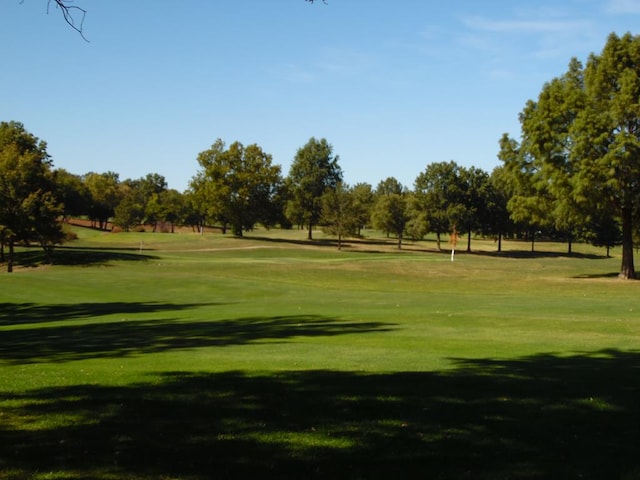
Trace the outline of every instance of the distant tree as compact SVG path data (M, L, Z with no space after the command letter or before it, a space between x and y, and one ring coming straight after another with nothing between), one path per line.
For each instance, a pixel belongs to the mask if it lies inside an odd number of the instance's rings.
M356 230L355 234L360 235L363 228L370 224L371 212L375 199L371 184L365 183L356 183L351 189L351 193L353 197L353 204L355 212Z
M533 157L520 147L517 141L504 134L500 141L500 151L498 157L503 161L502 180L511 184L511 194L507 204L510 217L520 228L525 230L531 242L531 251L535 251L535 241L537 232L542 230L551 225L551 214L552 208L551 197L548 192L546 184Z
M159 195L160 209L159 216L163 222L169 222L171 225L171 233L174 233L175 226L183 221L186 213L185 202L185 198L183 194L174 189L167 189Z
M62 207L56 196L56 186L50 160L46 150L46 143L40 140L25 129L24 125L18 122L0 122L0 249L4 258L4 245L8 245L7 271L12 273L14 260L14 245L20 242L28 243L37 242L42 246L50 261L53 245L62 241L62 233L58 218L62 213Z
M198 156L200 170L191 182L191 188L207 207L207 214L224 225L231 224L235 236L243 236L243 229L251 229L256 223L270 219L273 200L281 180L280 166L272 164L272 157L255 144L244 147L240 142L235 142L226 149L224 142L218 139L209 150L201 152Z
M200 188L191 186L193 187L189 189L183 194L183 221L186 226L191 226L193 231L196 232L203 233L206 224L207 212L206 204L204 200L204 196L201 192ZM194 192L193 188L198 188ZM192 181L192 184L195 180L195 177Z
M387 177L387 178L379 182L375 189L375 193L376 197L384 195L397 194L402 194L406 192L406 188L394 177Z
M337 185L342 179L342 171L338 163L339 157L333 155L333 147L324 139L317 140L312 137L305 145L298 150L291 166L288 178L291 191L291 199L287 208L288 212L295 213L297 220L302 222L308 226L308 239L311 240L313 227L317 225L322 213L322 197L328 189L335 189Z
M511 194L511 188L508 177L504 176L504 166L497 166L492 172L489 179L489 190L487 195L486 216L483 221L486 231L494 236L497 242L497 248L498 252L502 252L502 239L505 234L513 231L513 223L510 218L507 204Z
M458 186L458 195L450 197L450 203L448 209L452 224L467 234L467 252L471 252L471 243L472 233L477 230L481 230L484 220L487 216L486 212L490 186L488 174L479 168L473 167L467 168L461 167L458 171L458 177L456 178Z
M587 241L597 247L606 247L606 256L610 258L610 249L622 243L622 233L619 223L613 218L609 216L598 216L596 213L586 227L584 235Z
M113 224L119 227L126 232L132 228L142 223L144 216L144 206L140 201L136 191L130 186L126 184L121 185L122 197L118 204L114 209Z
M342 249L342 238L354 235L358 221L353 189L339 181L334 189L327 189L322 198L322 212L321 221L324 229L328 234L338 237L338 249Z
M387 177L386 179L382 180L378 183L374 192L373 205L372 204L371 217L372 223L383 231L388 237L395 231L392 229L380 228L380 212L377 212L378 202L379 199L385 196L394 195L404 196L407 191L406 187L394 177ZM376 223L373 218L376 214Z
M377 199L372 212L372 222L374 227L389 233L395 234L398 240L398 249L402 248L403 235L406 227L410 219L407 197L405 193L391 193L380 195Z
M408 192L407 206L409 219L406 226L405 231L408 236L414 240L418 240L423 239L425 235L429 232L429 225L426 219L426 216L414 192Z
M109 171L104 173L97 173L91 172L84 175L83 182L89 193L90 197L89 216L95 227L96 223L100 229L106 229L110 218L114 216L116 207L120 202L124 193L120 187L119 174L114 172Z
M425 170L419 174L414 182L414 200L413 210L423 213L425 222L429 225L430 230L436 234L437 242L437 248L441 250L441 235L451 231L453 227L453 221L458 214L456 208L459 204L461 196L460 177L460 168L454 161L448 162L437 162L428 165Z
M62 203L63 207L63 216L65 220L71 217L76 217L88 214L88 207L90 203L90 195L80 176L69 172L64 169L57 169L53 171L55 180L57 194L56 195Z

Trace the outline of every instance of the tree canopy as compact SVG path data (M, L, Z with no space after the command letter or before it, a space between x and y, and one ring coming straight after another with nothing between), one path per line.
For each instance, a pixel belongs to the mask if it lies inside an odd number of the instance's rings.
M529 101L521 114L522 140L520 144L507 138L502 139L501 158L514 174L514 179L519 175L527 175L528 192L510 199L510 208L515 220L534 214L541 220L554 221L556 228L571 230L594 219L601 225L611 225L618 221L622 226L622 262L619 277L627 279L635 278L633 251L633 235L640 207L640 67L640 37L628 33L620 37L614 33L610 35L601 53L590 55L585 68L575 59L571 60L567 72L544 85L537 101Z
M9 272L13 271L13 259L14 245L19 242L36 242L44 248L49 257L52 246L61 241L62 233L57 217L62 214L62 208L56 197L56 187L49 157L46 151L46 143L40 140L25 129L24 125L18 122L0 122L0 247L3 251L5 244L10 248L7 266Z
M234 235L242 237L243 229L249 229L259 222L267 223L273 216L271 209L274 197L281 182L280 166L272 164L272 157L255 144L246 147L239 142L235 142L227 148L222 140L218 139L211 148L198 154L198 162L201 169L191 182L191 188L199 199L200 206L211 220L223 223L223 228L229 223L232 227Z
M312 240L312 232L313 226L317 225L322 213L322 198L328 189L334 189L342 179L342 171L338 163L339 157L333 155L333 148L324 138L319 140L312 137L303 147L299 148L290 169L288 178L291 190L290 211L295 212L298 219L308 226L308 238Z

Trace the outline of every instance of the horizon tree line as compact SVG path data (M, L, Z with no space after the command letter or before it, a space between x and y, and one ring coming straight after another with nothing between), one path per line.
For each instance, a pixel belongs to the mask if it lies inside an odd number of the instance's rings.
M153 173L139 179L120 181L116 172L75 175L60 169L54 170L44 142L28 132L20 122L0 122L0 259L4 260L4 246L9 248L8 271L12 266L13 247L18 243L38 242L48 253L63 237L57 219L85 215L99 228L105 228L109 221L126 231L142 224L185 224L201 231L205 225L216 224L238 236L257 225L307 228L309 241L318 225L339 239L357 234L370 225L398 238L398 249L405 235L418 240L429 232L435 233L439 249L442 235L455 231L465 233L469 252L473 234L496 237L498 251L504 235L530 239L532 251L539 236L566 240L570 254L573 242L580 238L607 249L622 244L621 278L636 278L633 257L634 238L638 238L640 216L640 36L610 34L601 55L591 54L585 67L574 57L563 75L545 83L537 100L528 101L519 117L522 129L520 142L505 133L499 141L498 157L502 163L489 174L476 167L462 167L453 161L430 163L418 174L411 190L390 176L375 187L364 183L348 186L332 146L324 139L312 138L297 151L287 177L257 143L246 146L234 141L228 148L221 138L197 157L199 168L185 193L169 190L163 176Z

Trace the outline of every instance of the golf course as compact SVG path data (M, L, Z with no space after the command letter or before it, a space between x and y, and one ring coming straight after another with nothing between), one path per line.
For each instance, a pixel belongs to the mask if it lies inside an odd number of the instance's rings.
M342 250L319 230L309 242L303 230L257 229L239 238L218 233L114 233L73 226L77 239L55 249L53 265L44 265L38 248L17 248L14 274L0 273L0 479L192 480L249 478L264 479L638 479L640 471L640 283L618 279L621 252L576 243L569 255L565 244L544 242L535 244L506 239L499 254L494 240L473 238L472 253L437 250L435 239L405 242L400 250L395 239L367 230L362 238L344 240Z

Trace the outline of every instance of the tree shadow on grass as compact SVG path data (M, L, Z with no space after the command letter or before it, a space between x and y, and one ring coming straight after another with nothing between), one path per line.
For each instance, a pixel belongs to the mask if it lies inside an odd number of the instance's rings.
M489 251L475 251L469 252L456 250L456 254L468 254L470 253L475 255L495 257L505 258L522 259L557 258L573 258L580 259L603 260L608 258L604 255L602 255L583 253L576 253L558 252L539 250L540 251L515 250Z
M52 264L57 265L84 266L95 265L105 265L114 261L133 261L138 262L151 260L159 258L156 256L140 253L137 249L131 248L114 248L102 249L98 248L66 247L61 246L56 248L52 255ZM24 267L35 267L48 262L42 249L36 247L17 251L14 255L14 264Z
M583 274L577 275L573 278L580 279L589 279L610 278L618 278L619 276L619 272L610 272L609 273L605 273Z
M90 319L102 316L117 314L130 315L167 311L179 311L203 306L220 305L215 303L181 304L154 302L99 302L63 304L10 303L0 303L0 326L32 324L81 319Z
M367 373L327 371L295 371L253 376L242 372L212 373L166 373L147 382L123 387L89 385L49 388L0 396L5 424L0 429L0 470L27 476L36 471L64 471L64 478L125 478L137 479L168 478L208 479L245 478L277 479L296 478L359 479L419 478L472 479L627 479L640 477L640 404L640 354L612 350L566 357L543 355L508 361L493 359L459 360L457 369L443 372Z
M123 318L119 320L96 323L79 323L4 330L0 332L0 361L16 364L40 362L62 362L94 358L120 357L173 350L248 344L270 341L283 341L296 337L331 336L355 333L382 332L392 328L392 324L376 322L350 322L314 315L258 317L205 321L185 321L169 318L146 320L130 320ZM128 308L118 308L116 313L128 314L143 311L169 311L195 307L191 305L159 305L133 304ZM83 315L92 309L78 309L71 307L70 317ZM59 317L63 317L64 313L58 312Z

